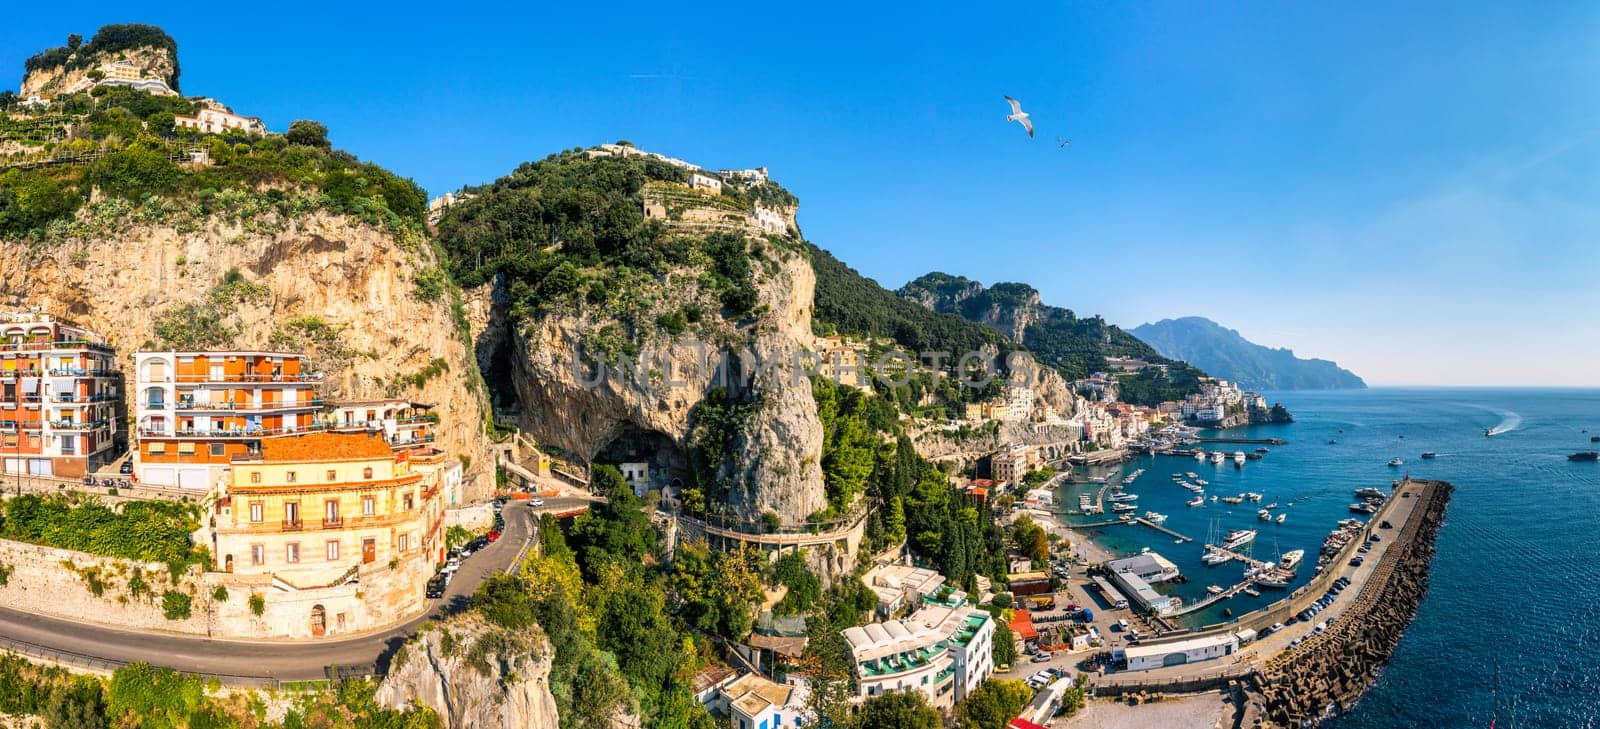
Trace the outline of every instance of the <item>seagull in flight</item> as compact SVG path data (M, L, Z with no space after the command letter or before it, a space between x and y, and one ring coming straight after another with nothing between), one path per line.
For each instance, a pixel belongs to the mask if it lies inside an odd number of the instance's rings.
M1058 148L1065 148L1070 145L1070 140L1057 136L1056 139L1058 143Z
M1006 117L1006 121L1017 121L1026 131L1031 139L1034 135L1033 126L1029 117L1029 114L1023 111L1019 101L1009 96L1004 96L1005 100L1009 103L1013 113Z

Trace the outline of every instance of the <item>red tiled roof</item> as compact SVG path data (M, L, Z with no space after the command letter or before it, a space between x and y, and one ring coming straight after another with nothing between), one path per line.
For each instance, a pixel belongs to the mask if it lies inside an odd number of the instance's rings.
M1038 634L1033 626L1030 613L1026 610L1015 610L1009 626L1012 632L1025 641L1037 638Z
M1012 719L1008 725L1008 729L1048 729L1043 726L1019 717Z
M318 432L289 437L264 439L262 443L262 460L270 462L274 461L293 462L391 458L393 454L389 446L376 432L368 433Z

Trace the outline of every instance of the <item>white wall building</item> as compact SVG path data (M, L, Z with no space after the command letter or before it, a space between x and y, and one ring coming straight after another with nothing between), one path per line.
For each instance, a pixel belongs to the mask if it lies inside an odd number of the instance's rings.
M908 618L847 628L843 633L854 658L859 687L858 699L863 699L896 690L918 690L936 707L948 709L964 698L993 671L992 654L994 623L988 613L963 604L953 606L929 602Z
M264 122L256 117L249 117L233 113L230 109L218 103L208 100L207 104L197 112L195 116L178 116L173 119L176 126L194 129L211 134L220 134L230 131L238 131L251 135L264 135L266 131Z
M799 727L812 717L806 706L804 691L797 687L776 683L756 673L746 673L717 690L714 708L727 714L735 729L779 729L783 727Z
M717 194L721 193L722 182L717 178L698 173L692 173L689 177L689 184L691 188L699 190L705 190Z
M1239 648L1239 637L1231 632L1218 635L1206 636L1164 643L1147 643L1126 647L1124 651L1129 670L1146 670L1212 660L1235 654Z

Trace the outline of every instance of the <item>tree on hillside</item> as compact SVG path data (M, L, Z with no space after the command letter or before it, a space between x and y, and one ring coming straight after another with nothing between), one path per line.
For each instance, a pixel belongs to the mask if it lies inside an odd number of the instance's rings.
M942 722L940 713L928 704L923 694L913 690L889 692L866 700L861 706L854 723L854 729L941 729Z
M291 123L284 136L286 140L292 144L321 148L325 149L331 147L326 126L318 122L310 120L296 120Z
M1018 657L1015 641L1014 634L1006 623L1002 622L996 619L996 630L993 636L992 651L992 660L994 665L998 666L1014 664Z
M1027 706L1034 692L1020 680L986 680L956 707L958 729L1002 729Z

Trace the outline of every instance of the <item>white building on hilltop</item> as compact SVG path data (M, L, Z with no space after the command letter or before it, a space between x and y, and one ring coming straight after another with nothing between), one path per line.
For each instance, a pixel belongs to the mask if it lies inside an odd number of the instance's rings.
M799 687L776 683L756 673L746 673L716 691L714 708L727 715L736 729L779 729L783 727L799 727L812 717L811 712L806 707L806 692Z
M204 99L202 108L193 116L178 116L174 118L175 126L199 130L204 133L219 134L235 130L250 135L263 135L267 132L264 123L260 118L240 115L213 99Z

